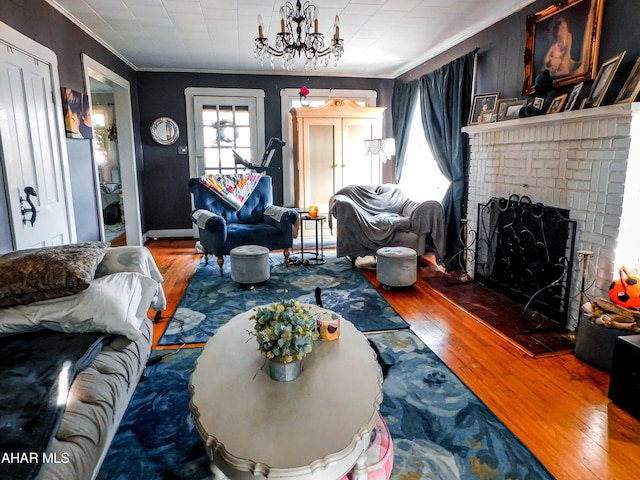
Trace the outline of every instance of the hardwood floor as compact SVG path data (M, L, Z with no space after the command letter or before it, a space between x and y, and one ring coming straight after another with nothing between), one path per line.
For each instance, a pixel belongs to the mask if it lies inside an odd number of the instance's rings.
M447 365L522 441L543 463L556 478L582 480L628 480L640 478L640 422L607 399L609 375L580 361L573 354L539 358L531 358L434 291L422 278L434 274L430 262L421 262L418 281L412 290L380 292L420 337ZM177 240L163 239L146 243L165 278L164 288L168 299L168 307L153 333L155 345L179 301L202 256L194 254L194 240ZM374 271L362 271L377 286Z

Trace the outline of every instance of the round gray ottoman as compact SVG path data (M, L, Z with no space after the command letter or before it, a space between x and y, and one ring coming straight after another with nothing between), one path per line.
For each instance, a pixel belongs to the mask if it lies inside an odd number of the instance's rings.
M376 276L383 288L387 289L391 287L408 287L413 285L417 279L417 254L415 250L405 247L384 247L377 250L376 255L377 260L376 267Z
M270 275L269 260L269 249L265 247L256 245L246 245L233 248L230 252L231 262L231 276L232 280L241 284L258 284L264 282L269 279Z

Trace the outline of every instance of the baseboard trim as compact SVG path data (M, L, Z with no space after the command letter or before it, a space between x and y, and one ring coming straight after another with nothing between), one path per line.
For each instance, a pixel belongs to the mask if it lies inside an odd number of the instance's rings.
M150 230L146 232L143 236L143 241L146 242L147 240L161 238L195 238L193 234L193 229L189 228L190 229L172 229Z

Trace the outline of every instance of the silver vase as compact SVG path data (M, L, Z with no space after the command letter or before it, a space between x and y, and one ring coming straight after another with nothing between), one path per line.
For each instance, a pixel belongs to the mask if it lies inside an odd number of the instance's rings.
M282 382L286 382L294 380L301 374L301 361L297 360L287 363L283 363L276 360L269 360L269 371L270 377L274 380Z

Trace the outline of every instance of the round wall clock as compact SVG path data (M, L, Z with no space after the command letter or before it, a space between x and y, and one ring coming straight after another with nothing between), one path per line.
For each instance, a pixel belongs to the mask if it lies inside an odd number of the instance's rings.
M168 117L159 117L151 124L150 131L155 142L162 145L170 145L176 142L179 137L179 128L176 121Z

